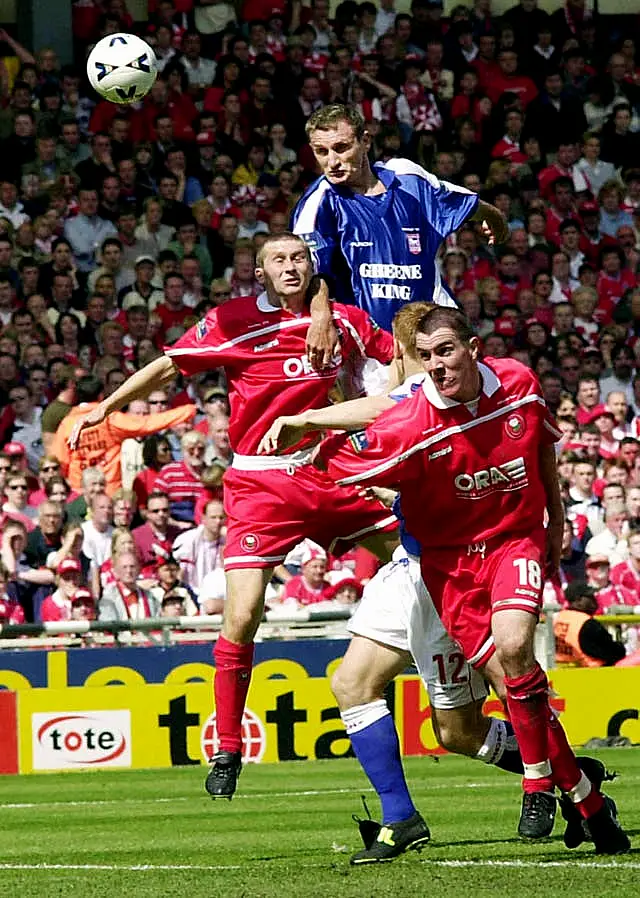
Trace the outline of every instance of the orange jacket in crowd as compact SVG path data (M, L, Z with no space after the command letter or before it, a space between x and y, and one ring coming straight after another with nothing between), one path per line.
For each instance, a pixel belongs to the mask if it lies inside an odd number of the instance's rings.
M604 666L605 662L599 659L587 655L582 649L579 641L580 631L586 622L592 619L591 615L572 609L564 609L555 615L553 626L556 642L556 662L565 664L572 663L584 667L597 667Z
M170 411L146 415L137 415L120 412L113 413L102 423L81 432L78 449L71 451L68 445L68 439L77 420L96 407L99 403L84 403L70 411L58 427L49 451L60 461L63 475L74 490L80 492L82 488L82 472L85 468L93 466L99 467L105 475L107 495L113 495L121 486L121 444L127 438L139 438L186 423L194 417L196 410L195 405L184 405Z

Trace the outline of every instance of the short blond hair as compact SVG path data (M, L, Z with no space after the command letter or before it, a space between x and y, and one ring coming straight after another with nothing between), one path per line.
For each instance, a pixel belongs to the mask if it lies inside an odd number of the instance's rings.
M415 339L418 322L429 312L431 304L424 302L414 302L403 305L393 318L392 327L393 334L406 352L409 357L416 361L418 357L415 350Z

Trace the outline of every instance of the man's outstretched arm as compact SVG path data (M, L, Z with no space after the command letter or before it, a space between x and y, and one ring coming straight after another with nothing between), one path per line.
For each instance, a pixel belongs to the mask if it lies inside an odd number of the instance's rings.
M69 445L72 450L77 447L80 434L84 429L102 423L109 414L122 408L137 399L144 399L149 393L170 383L179 373L178 369L169 357L163 355L129 377L114 393L102 400L99 404L76 423L69 438Z
M262 439L258 448L258 454L271 454L284 451L300 442L306 434L315 431L337 430L344 431L361 430L373 423L381 413L397 404L386 396L372 396L357 399L315 410L310 410L294 416L282 416L277 419Z

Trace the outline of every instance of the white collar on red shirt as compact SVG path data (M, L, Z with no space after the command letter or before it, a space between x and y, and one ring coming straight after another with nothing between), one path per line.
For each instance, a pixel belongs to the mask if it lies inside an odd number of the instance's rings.
M256 302L257 307L260 312L265 313L280 311L285 311L281 306L275 306L270 303L266 290L257 297ZM298 318L302 317L303 313L291 313L294 317Z
M422 386L425 395L429 402L437 408L442 410L460 405L460 403L452 399L446 398L439 393L428 373L424 379ZM482 379L482 391L485 396L490 397L496 392L501 385L500 381L496 374L488 367L482 363L477 363Z
M269 300L266 290L258 296L256 302L257 307L259 311L264 313L269 312L275 312L281 310L281 307L272 305Z

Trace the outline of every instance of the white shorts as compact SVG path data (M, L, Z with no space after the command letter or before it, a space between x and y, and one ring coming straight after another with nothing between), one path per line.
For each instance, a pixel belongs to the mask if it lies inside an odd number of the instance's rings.
M397 549L391 562L384 566L366 586L361 602L348 624L348 629L352 633L410 653L428 691L431 705L442 710L453 709L487 697L488 691L485 680L479 673L468 665L457 644L445 630L422 578L418 560L409 556L401 549Z

